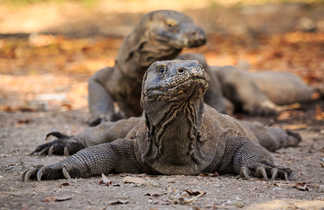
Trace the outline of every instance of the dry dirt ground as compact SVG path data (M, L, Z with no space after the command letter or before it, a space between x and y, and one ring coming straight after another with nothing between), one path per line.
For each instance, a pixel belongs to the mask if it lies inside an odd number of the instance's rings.
M159 176L123 174L85 179L76 179L25 183L21 181L21 175L24 170L40 164L49 164L65 158L56 156L42 157L28 155L36 146L44 142L45 135L52 131L60 131L70 135L76 134L86 127L88 117L86 100L87 96L87 78L101 67L112 65L123 36L139 15L134 13L115 16L111 19L94 19L89 15L81 16L74 8L72 20L78 16L83 17L71 27L66 27L66 23L52 31L70 34L84 34L83 38L73 38L57 35L23 35L22 38L4 36L0 37L0 209L172 209L235 209L239 208L262 209L276 209L283 208L297 209L324 208L324 102L323 98L306 105L295 105L296 109L284 112L275 117L251 117L240 114L235 116L241 119L261 121L267 125L279 126L299 132L304 137L299 147L282 149L273 154L276 164L291 168L297 173L297 181L263 181L255 178L244 180L235 175L219 176L215 174L203 174L199 176ZM238 65L243 68L258 69L270 69L295 73L303 78L308 84L318 87L324 84L324 52L323 7L284 4L283 7L270 6L264 7L254 7L242 10L216 7L208 10L198 9L194 11L187 10L187 14L192 14L203 23L203 27L208 29L208 45L193 51L205 54L210 65ZM0 28L11 21L20 22L31 13L44 15L45 5L39 10L30 10L12 15L2 15L7 11L2 8ZM98 31L110 22L119 27L119 37L103 37L107 32ZM284 7L288 18L282 19L279 14ZM211 23L211 14L222 14ZM270 36L271 28L279 30ZM97 31L100 36L94 36L93 31ZM219 28L213 29L220 22ZM36 15L30 18L36 20Z
M0 152L1 157L0 168L0 209L40 209L44 208L81 209L163 209L190 209L241 208L255 203L283 199L324 200L324 154L324 123L315 119L315 109L320 105L323 109L324 102L320 101L307 106L300 110L294 111L299 113L288 120L280 120L259 118L262 122L284 126L299 130L304 139L298 148L282 149L273 154L277 163L283 166L292 168L297 174L297 181L264 181L254 178L250 180L244 180L235 175L221 176L214 174L195 176L160 176L121 174L108 176L108 184L100 184L101 177L85 179L76 179L25 183L21 181L21 173L27 168L41 164L49 164L60 160L65 157L40 157L28 155L36 146L44 142L45 133L56 130L71 134L76 133L86 127L87 113L83 110L59 112L55 111L35 112L1 113ZM296 207L298 203L291 202L290 206ZM316 206L324 207L322 202Z

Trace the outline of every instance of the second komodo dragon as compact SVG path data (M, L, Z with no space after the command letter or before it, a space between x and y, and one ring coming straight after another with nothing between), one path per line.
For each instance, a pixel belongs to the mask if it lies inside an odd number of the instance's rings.
M139 116L143 113L140 104L140 99L142 80L143 76L149 65L156 61L173 59L179 55L183 48L189 48L198 47L206 43L206 37L204 31L193 22L191 18L179 12L167 10L160 10L151 12L143 16L134 29L124 40L117 56L114 67L108 67L99 71L89 79L88 90L89 97L88 100L89 108L92 118L89 125L95 125L99 124L101 120L112 121L133 116ZM221 112L225 112L225 106L221 103L214 102L220 97L216 97L210 89L208 95L210 99L207 103ZM115 109L114 102L118 105L120 111L118 115Z
M89 128L86 133L69 139L63 138L54 141L61 141L61 145L57 144L47 145L39 150L55 151L59 149L61 153L68 153L76 147L89 147L82 150L60 162L46 166L31 168L23 173L23 180L44 180L77 177L88 177L103 174L127 172L132 173L165 174L169 175L176 174L193 175L216 172L221 174L228 173L235 173L247 178L251 175L265 179L272 178L288 179L293 172L289 169L276 166L270 154L266 149L274 151L279 148L290 146L296 146L300 141L298 134L287 132L279 128L271 128L239 121L227 115L223 115L203 102L203 98L208 86L205 69L195 60L175 60L171 61L158 61L152 64L143 77L143 83L141 95L141 104L145 114L140 118L132 118L115 122L107 122L93 128ZM103 142L107 143L91 146ZM65 144L70 141L73 144ZM108 138L117 138L116 140Z

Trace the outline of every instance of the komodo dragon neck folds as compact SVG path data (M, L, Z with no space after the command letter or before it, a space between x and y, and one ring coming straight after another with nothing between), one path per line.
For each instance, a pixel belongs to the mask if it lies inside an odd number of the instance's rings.
M108 67L99 71L89 79L88 90L89 97L88 100L90 112L92 116L92 120L90 120L90 125L97 125L102 120L112 121L125 117L140 116L142 112L140 105L141 84L143 76L149 65L155 61L173 59L180 53L183 48L191 48L200 46L206 43L206 37L204 31L193 22L191 18L179 12L167 10L160 10L151 12L143 16L141 20L134 29L124 40L117 56L114 67ZM118 115L114 107L114 103L117 103L121 114Z
M68 141L77 142L85 147L98 142L106 140L109 135L104 133L109 133L117 139L108 143L100 144L86 148L60 162L51 165L29 169L23 173L23 180L44 180L77 177L88 177L104 174L127 172L125 173L172 174L195 175L203 173L217 172L221 174L226 173L235 173L247 178L251 175L265 179L272 178L288 179L293 172L289 169L276 166L273 162L271 155L266 149L274 150L286 146L296 146L300 140L298 134L274 128L256 127L252 124L240 122L229 116L221 114L203 102L203 97L208 87L205 70L196 60L174 60L172 61L159 61L152 64L144 75L141 96L141 103L144 110L144 116L140 118L131 118L127 120L121 120L115 123L108 122L92 128L93 136L89 133L69 140L63 136L63 143ZM122 128L116 129L116 125L128 127L129 131L126 135Z

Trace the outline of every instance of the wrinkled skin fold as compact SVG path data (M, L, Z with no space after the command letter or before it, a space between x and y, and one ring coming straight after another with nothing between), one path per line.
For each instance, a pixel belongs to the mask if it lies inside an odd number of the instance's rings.
M289 179L293 174L291 169L275 165L271 156L267 149L273 151L279 148L298 145L301 139L298 134L278 128L266 127L256 123L241 122L227 115L221 114L203 102L203 98L208 88L207 76L203 66L194 60L155 61L143 76L143 82L141 98L141 102L144 112L143 117L126 120L121 120L116 123L108 122L94 128L89 128L86 134L69 137L55 133L59 140L69 146L69 142L78 143L86 148L60 162L47 166L32 168L23 172L23 180L44 180L65 178L97 176L103 173L141 173L170 175L174 174L195 175L202 173L217 172L221 174L230 173L239 174L246 179L252 176L259 177L266 180L270 179ZM105 134L97 132L101 129L105 129Z

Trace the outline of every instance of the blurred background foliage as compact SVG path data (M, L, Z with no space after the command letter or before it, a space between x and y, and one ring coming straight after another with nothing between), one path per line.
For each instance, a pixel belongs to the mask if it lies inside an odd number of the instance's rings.
M18 0L0 0L0 110L15 110L12 104L24 105L43 99L42 94L54 94L53 100L39 103L46 103L48 107L54 106L66 109L85 108L87 104L87 79L95 72L101 68L114 65L114 61L123 38L129 33L144 13L159 9L171 9L180 11L192 17L207 32L208 40L206 45L197 49L184 50L205 54L209 65L237 65L250 71L267 70L292 72L300 76L308 83L314 86L324 83L324 0L171 0Z
M324 0L208 0L209 4L212 5L218 4L223 5L235 5L252 4L256 4L275 3L294 3L298 2L309 3L324 3ZM46 3L50 2L55 3L62 3L71 2L84 4L88 5L92 5L100 1L101 0L0 0L0 3L10 4L17 5L24 5L40 3ZM135 2L140 3L144 1L142 0L120 0L123 2ZM175 0L175 1L183 3L187 2L189 1L183 0Z

